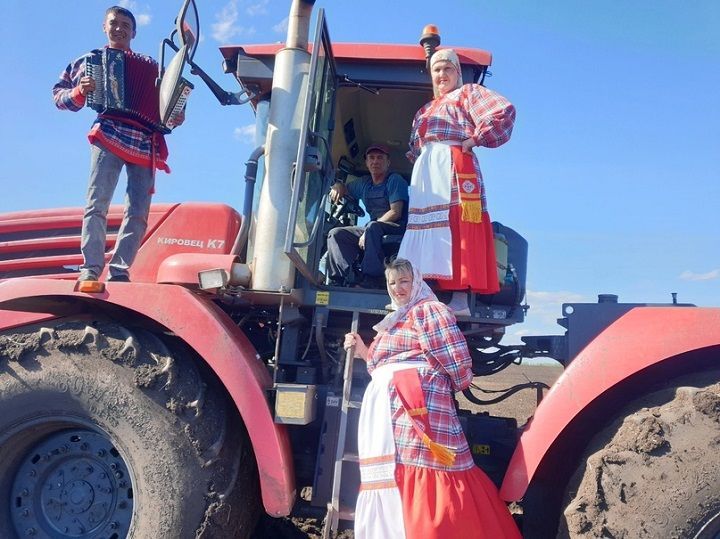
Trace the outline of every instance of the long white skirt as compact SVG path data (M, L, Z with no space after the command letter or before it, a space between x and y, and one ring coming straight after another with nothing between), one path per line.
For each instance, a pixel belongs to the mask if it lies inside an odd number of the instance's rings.
M395 371L423 366L425 362L404 362L380 366L372 372L372 379L365 392L360 413L358 432L358 450L360 462L361 484L355 512L355 539L405 539L402 502L395 478L396 458L396 449L393 433L389 395L389 386Z
M409 192L409 204L408 223L397 257L406 259L419 269L424 279L449 279L453 278L452 261L452 238L449 220L449 213L453 175L452 155L449 143L434 142L423 146L421 153L414 164Z

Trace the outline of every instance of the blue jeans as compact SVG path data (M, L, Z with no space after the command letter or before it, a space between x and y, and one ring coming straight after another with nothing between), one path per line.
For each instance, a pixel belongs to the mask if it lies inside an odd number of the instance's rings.
M358 226L339 227L331 230L327 239L327 272L331 281L340 281L346 278L355 259L362 254L361 270L364 276L371 277L381 277L384 272L384 254L382 244L383 234L403 234L406 227L393 223L370 221L365 228ZM359 238L365 233L365 245L364 252L359 246Z
M154 176L151 168L128 163L99 144L92 144L91 149L91 164L87 198L82 227L81 249L84 259L81 271L98 277L102 272L105 262L106 227L108 210L123 166L125 166L128 177L123 218L118 234L114 252L109 263L110 277L127 276L129 267L133 262L145 233L154 183Z

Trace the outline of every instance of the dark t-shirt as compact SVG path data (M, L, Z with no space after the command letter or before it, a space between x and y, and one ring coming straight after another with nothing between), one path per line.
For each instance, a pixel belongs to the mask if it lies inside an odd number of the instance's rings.
M364 176L347 184L348 193L352 197L363 202L372 220L376 220L390 210L390 204L397 201L404 201L401 219L397 223L404 226L407 222L408 210L408 185L404 178L396 173L391 173L383 182L377 185L373 184L371 176Z

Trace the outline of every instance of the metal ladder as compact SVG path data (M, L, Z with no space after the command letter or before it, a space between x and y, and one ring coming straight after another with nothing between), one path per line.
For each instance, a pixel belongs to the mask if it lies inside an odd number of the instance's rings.
M352 400L351 396L355 347L353 346L346 353L344 368L343 385L338 433L333 476L331 501L328 505L328 509L322 536L323 539L330 539L332 533L336 531L340 520L354 520L354 508L340 508L340 497L343 462L359 462L358 455L346 452L346 439L348 419L348 409L353 408L360 408L362 402ZM359 322L359 312L355 311L352 318L351 331L357 333Z

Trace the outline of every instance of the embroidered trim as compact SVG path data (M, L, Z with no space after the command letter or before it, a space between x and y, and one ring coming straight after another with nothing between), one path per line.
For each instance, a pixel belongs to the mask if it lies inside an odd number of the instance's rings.
M396 481L388 481L384 482L381 482L369 484L365 483L361 483L359 490L362 491L374 490L389 489L396 488L397 486Z
M369 465L380 464L378 463L394 462L395 458L395 454L388 454L374 457L360 458L359 460L360 466Z

